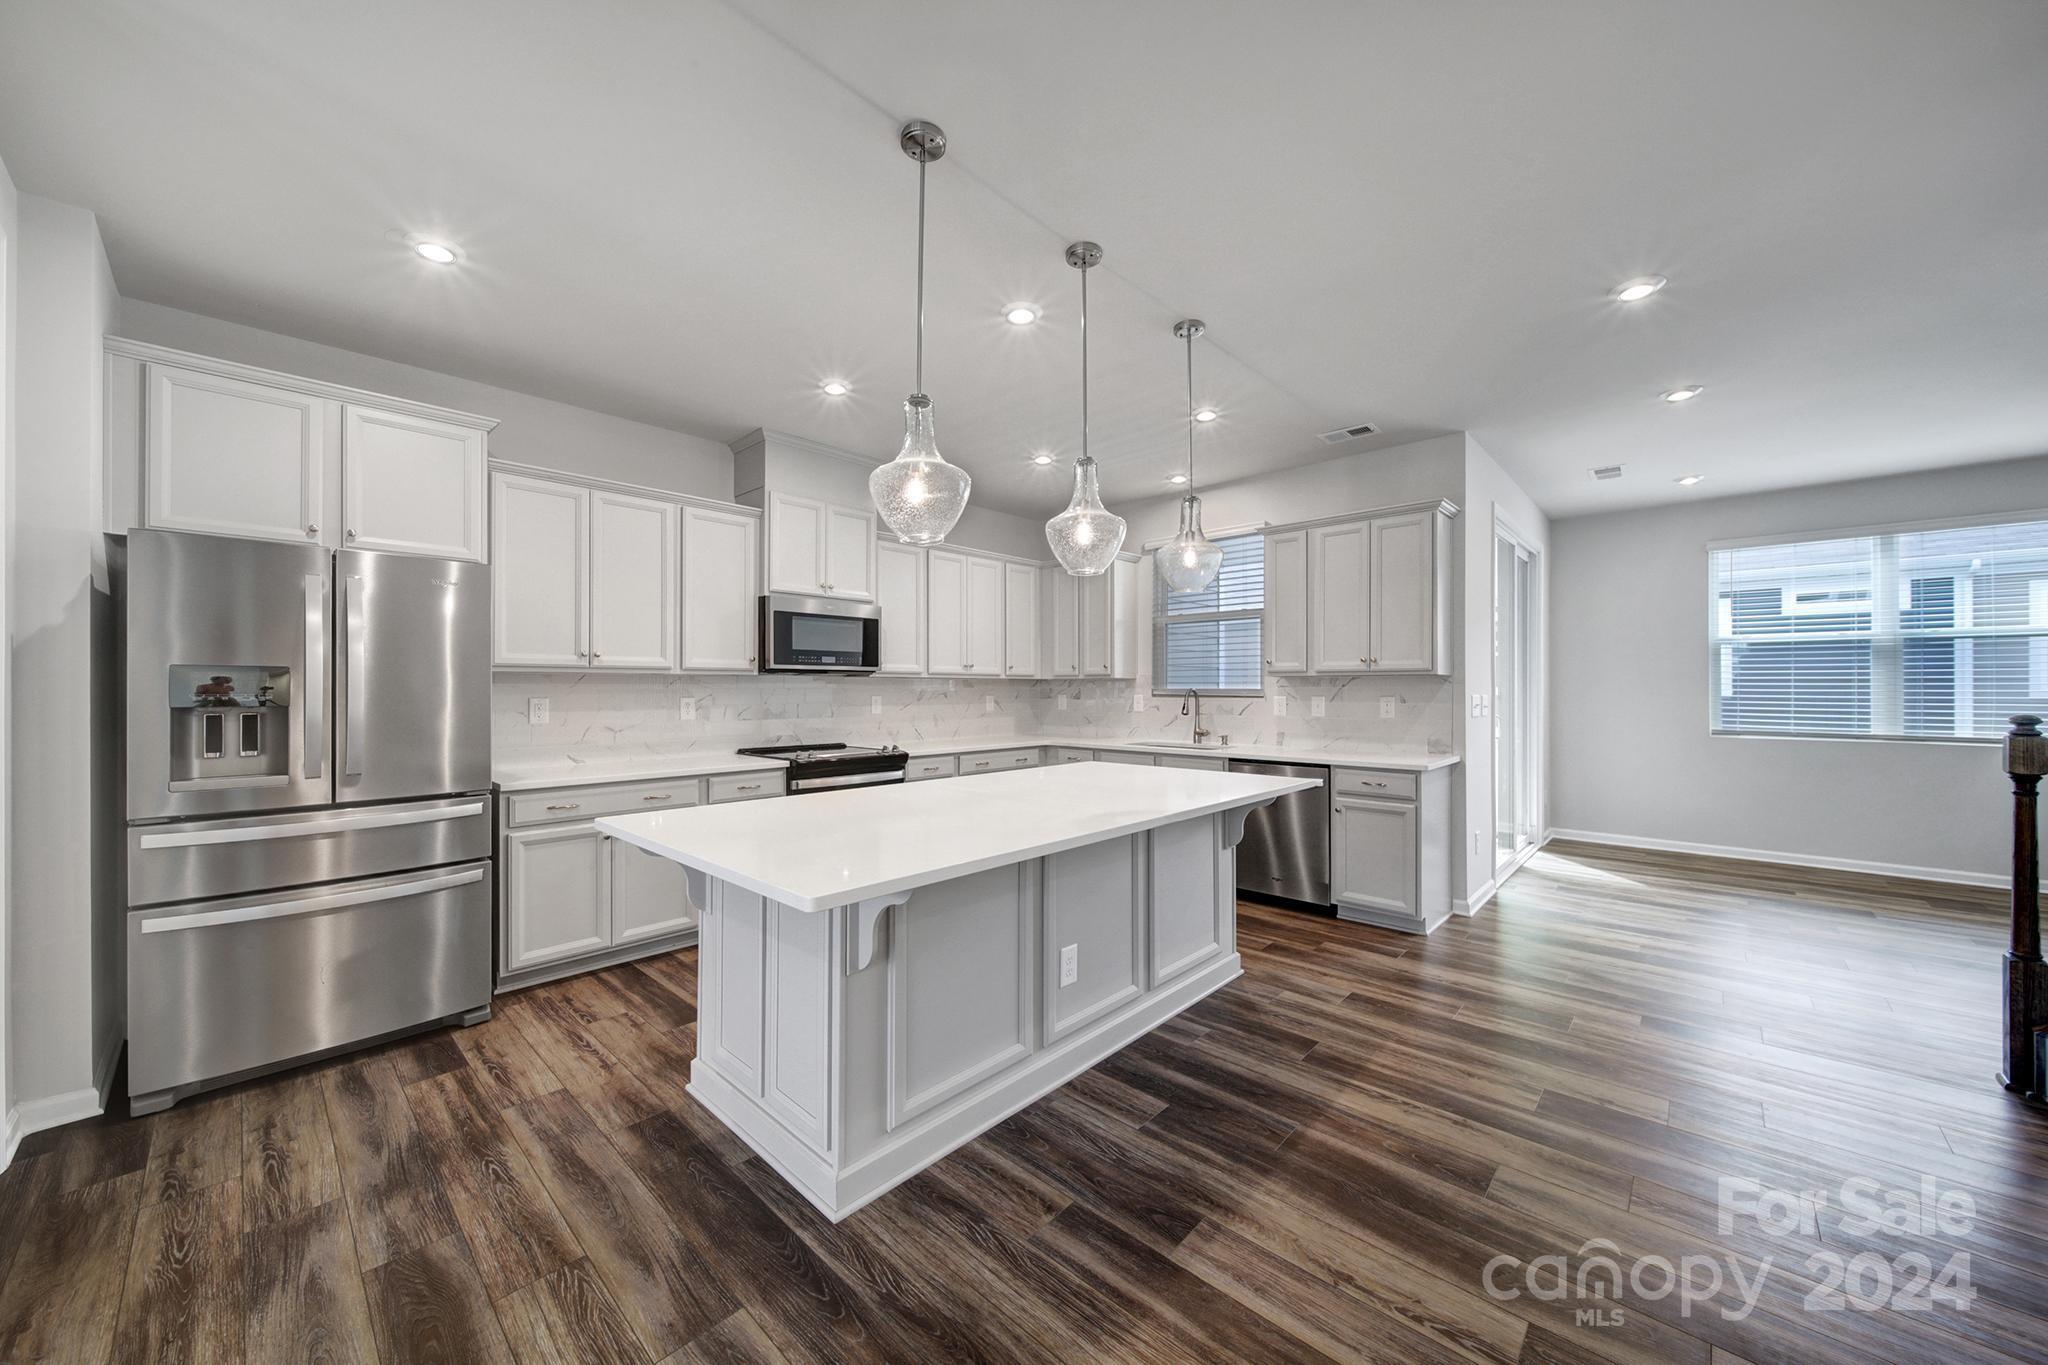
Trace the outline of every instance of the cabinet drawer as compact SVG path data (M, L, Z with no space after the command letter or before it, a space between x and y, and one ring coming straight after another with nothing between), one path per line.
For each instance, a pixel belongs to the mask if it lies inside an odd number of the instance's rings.
M1357 796L1387 799L1416 800L1418 788L1417 775L1413 773L1376 770L1336 769L1333 774L1334 792L1340 796Z
M1091 749L1060 747L1053 750L1052 762L1060 764L1079 763L1093 761L1096 756Z
M1105 762L1139 766L1156 766L1154 755L1127 752L1114 750L1102 750L1095 753L1096 760Z
M1039 765L1040 759L1038 749L1017 749L966 755L961 756L959 772L963 775L1001 770L1035 767Z
M906 769L906 781L916 781L957 776L958 769L956 757L944 756L909 760Z
M506 803L508 827L519 827L574 820L586 820L638 810L652 810L697 805L703 801L701 784L695 777L668 782L562 789L513 795Z
M762 798L783 795L785 791L785 777L780 771L764 771L713 776L709 780L709 802L718 803Z

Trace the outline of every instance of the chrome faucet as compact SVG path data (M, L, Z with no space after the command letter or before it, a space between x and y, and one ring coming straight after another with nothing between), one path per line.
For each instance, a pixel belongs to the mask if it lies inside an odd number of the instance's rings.
M1212 732L1202 727L1200 709L1200 693L1195 689L1191 688L1186 690L1181 711L1182 716L1189 716L1191 705L1193 721L1192 738L1197 743L1210 736Z

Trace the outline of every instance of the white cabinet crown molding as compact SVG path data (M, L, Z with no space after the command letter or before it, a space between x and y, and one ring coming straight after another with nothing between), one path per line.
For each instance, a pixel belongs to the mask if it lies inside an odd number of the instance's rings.
M578 485L595 492L618 493L654 501L663 501L682 506L692 506L759 520L762 516L761 509L727 501L592 476L572 471L493 458L488 463L492 472Z
M112 335L103 338L103 352L153 364L168 365L348 404L371 406L385 411L440 420L485 431L495 430L499 419L383 393L360 389Z
M1266 534L1309 529L1321 526L1360 521L1420 512L1439 512L1449 518L1456 518L1460 513L1460 507L1446 499L1432 499L1424 501L1356 509L1297 521L1264 524L1261 528ZM1211 539L1217 538L1217 533L1211 533Z

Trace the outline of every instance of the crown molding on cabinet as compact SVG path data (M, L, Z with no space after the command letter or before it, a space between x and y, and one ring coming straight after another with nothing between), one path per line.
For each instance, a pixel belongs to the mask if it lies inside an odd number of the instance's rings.
M351 387L110 335L102 340L105 353L144 362L168 365L292 392L490 431L496 428L499 419L377 392Z
M763 515L761 509L701 496L600 478L557 468L493 459L489 463L489 471L576 485L597 491L611 492L679 505L687 505L759 518Z
M1292 522L1266 524L1261 529L1268 534L1308 529L1313 527L1422 512L1439 512L1449 518L1458 518L1461 508L1446 499L1432 499L1416 502L1356 509Z
M801 437L765 428L756 428L729 444L729 448L736 456L771 442L797 450L857 465L871 469L884 462L882 458L859 454Z

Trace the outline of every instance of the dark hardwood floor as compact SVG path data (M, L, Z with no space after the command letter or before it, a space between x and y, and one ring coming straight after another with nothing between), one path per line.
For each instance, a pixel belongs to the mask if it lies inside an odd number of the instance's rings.
M2048 1357L2048 1121L1995 1087L2000 898L1927 885L1554 844L1508 884L1493 907L1423 940L1249 904L1242 909L1244 978L838 1226L827 1223L682 1093L694 1039L694 952L609 970L509 996L491 1021L208 1096L147 1119L110 1118L31 1137L0 1181L0 1361L698 1362L1004 1360L1981 1361ZM1603 1254L1636 1282L1604 1298ZM1888 1224L1843 1201L1848 1197L1899 1206Z

